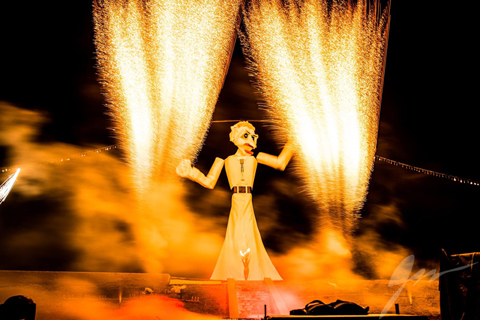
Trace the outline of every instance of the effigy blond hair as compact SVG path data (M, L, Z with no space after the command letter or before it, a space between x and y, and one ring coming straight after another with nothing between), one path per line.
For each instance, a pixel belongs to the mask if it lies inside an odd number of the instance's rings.
M230 139L230 141L233 141L237 133L238 129L239 129L242 127L247 127L247 128L255 131L255 128L250 122L246 121L241 121L235 124L236 125L231 126Z

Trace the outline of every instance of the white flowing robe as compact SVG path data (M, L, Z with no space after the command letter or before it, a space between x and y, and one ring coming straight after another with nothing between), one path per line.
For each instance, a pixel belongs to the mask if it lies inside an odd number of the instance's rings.
M282 280L282 279L273 265L264 247L256 221L253 208L251 193L234 193L232 196L232 203L224 243L219 257L211 278L217 280L225 280L229 278L233 278L237 280L262 280L267 277L273 280ZM253 187L257 164L256 158L252 156L242 156L232 155L225 160L225 168L231 189L236 186ZM245 279L244 265L241 252L244 253L249 249L248 279ZM223 165L223 163L218 162L218 165Z

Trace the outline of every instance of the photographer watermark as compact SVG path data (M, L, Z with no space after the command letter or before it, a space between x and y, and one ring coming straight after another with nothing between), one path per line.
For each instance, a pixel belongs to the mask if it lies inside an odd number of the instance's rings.
M379 318L382 318L394 304L408 282L414 281L413 286L417 283L422 279L426 277L431 277L429 282L437 280L441 276L447 273L458 271L463 269L470 268L478 262L472 263L468 265L444 271L437 273L435 268L427 272L424 268L421 269L411 276L412 271L414 263L414 255L410 255L401 261L392 274L388 286L390 287L400 285L399 289L397 290L387 303L383 309Z

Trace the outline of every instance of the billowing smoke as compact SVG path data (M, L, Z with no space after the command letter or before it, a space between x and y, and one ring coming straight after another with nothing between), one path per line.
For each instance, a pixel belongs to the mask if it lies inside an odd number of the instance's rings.
M2 269L21 269L95 271L136 271L165 272L175 275L208 278L212 271L223 241L230 204L230 193L222 175L218 186L213 190L207 190L190 182L172 183L154 188L141 208L144 212L142 220L135 213L138 205L133 194L132 177L127 166L120 158L118 151L105 152L51 165L36 165L94 148L99 146L80 147L58 142L39 142L38 137L43 125L49 121L47 115L2 104L1 109L0 143L5 155L3 166L19 164L22 170L14 189L6 202L1 205L1 231ZM352 277L358 277L355 273L370 278L388 278L398 263L410 253L404 248L384 240L381 227L389 223L401 228L404 222L399 205L388 191L386 199L373 198L367 209L372 212L361 221L361 228L356 234L352 253L345 251L342 239L330 238L329 249L319 245L326 234L317 234L312 226L315 213L314 205L308 205L308 197L302 193L302 184L289 170L278 175L271 169L259 167L254 202L257 219L264 243L276 266L285 279ZM268 151L269 136L261 136L265 143L259 145ZM212 137L217 152L223 156L217 140ZM326 252L330 250L337 252L336 260ZM392 183L379 187L391 188ZM212 148L207 141L206 149Z
M221 246L222 238L213 221L199 218L184 205L183 198L185 191L182 185L173 183L152 188L152 192L145 203L141 205L142 215L138 215L138 205L133 192L131 171L115 151L101 153L69 160L66 156L78 154L99 146L80 147L58 142L37 142L42 127L48 120L47 115L2 104L0 108L1 119L0 134L0 143L6 155L4 165L18 165L23 169L7 202L2 205L2 250L2 269L31 269L93 271L138 271L182 273L208 278ZM44 164L63 157L64 161L54 164ZM215 191L218 199L226 198L220 191Z

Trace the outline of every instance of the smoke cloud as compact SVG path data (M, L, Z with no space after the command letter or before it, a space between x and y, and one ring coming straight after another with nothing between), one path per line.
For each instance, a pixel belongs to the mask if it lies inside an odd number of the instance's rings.
M68 155L76 155L99 146L81 147L58 142L39 142L42 125L48 122L48 117L38 112L19 108L4 103L0 107L1 120L0 141L6 155L3 165L17 164L23 169L7 203L2 204L2 249L9 259L1 260L2 269L28 269L33 268L50 270L101 271L121 271L176 272L208 278L222 243L222 237L214 232L212 222L198 217L184 205L183 198L185 192L183 184L172 182L157 182L140 205L132 187L132 174L116 151L106 152L68 160ZM65 159L55 164L44 164L51 161Z
M135 194L133 176L118 150L67 160L67 155L74 155L100 146L81 147L59 142L44 142L41 138L41 128L49 121L47 115L36 111L26 110L3 103L0 107L0 142L5 154L2 166L19 164L22 170L11 195L1 208L1 253L7 258L0 261L1 269L139 272L163 272L178 276L209 278L221 248L228 218L231 194L225 181L221 182L214 190L207 190L189 181L162 181L158 178L140 199ZM389 225L404 228L399 207L391 197L376 199L368 207L369 213L360 223L360 228L349 243L333 232L318 233L315 206L309 204L301 181L288 171L278 175L271 169L261 167L258 171L254 201L256 216L264 242L275 265L285 279L341 278L389 278L396 265L410 253L405 248L385 241L382 237L381 226ZM209 163L201 161L198 165L202 171L207 172ZM62 158L66 159L56 164L38 164ZM267 134L261 137L268 141ZM223 173L220 179L227 180Z

